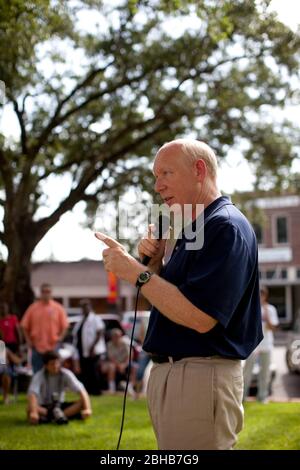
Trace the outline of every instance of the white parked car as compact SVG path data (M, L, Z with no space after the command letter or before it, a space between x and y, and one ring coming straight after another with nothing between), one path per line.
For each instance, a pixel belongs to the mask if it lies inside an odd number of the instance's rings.
M150 315L150 310L138 310L137 313L136 323L135 326L134 339L139 342L142 342L147 329ZM122 324L123 328L128 336L131 337L134 320L134 311L127 311L123 313Z
M300 314L294 326L294 330L290 332L288 336L288 341L286 347L286 362L288 369L290 373L295 373L300 374Z

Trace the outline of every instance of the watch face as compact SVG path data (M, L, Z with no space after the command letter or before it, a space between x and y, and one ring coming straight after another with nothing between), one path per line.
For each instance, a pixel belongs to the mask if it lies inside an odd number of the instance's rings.
M153 273L148 271L143 271L145 272L140 273L140 275L139 275L136 283L136 287L140 287L149 281Z
M149 278L149 273L145 272L144 272L140 274L139 279L142 282L144 282L148 280Z

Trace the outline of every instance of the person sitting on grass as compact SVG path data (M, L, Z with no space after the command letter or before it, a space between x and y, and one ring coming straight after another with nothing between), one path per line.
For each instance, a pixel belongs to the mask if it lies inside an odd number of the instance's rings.
M107 361L102 362L101 369L102 373L107 374L108 384L108 393L113 394L116 390L116 383L122 380L126 380L129 366L129 343L119 328L112 329L110 334L111 338L107 345ZM130 382L128 388L129 394L135 397L134 384L135 386L136 365L132 362L131 367Z
M31 424L54 422L58 424L67 424L69 419L84 419L89 417L92 413L89 396L83 385L75 376L71 371L61 367L59 355L56 351L48 351L43 357L44 367L34 375L29 386L28 393L28 419ZM64 402L64 393L66 388L80 395L80 400L73 402Z

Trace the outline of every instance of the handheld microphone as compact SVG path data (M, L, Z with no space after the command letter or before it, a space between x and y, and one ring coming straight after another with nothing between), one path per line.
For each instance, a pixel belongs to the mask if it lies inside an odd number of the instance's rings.
M161 240L165 234L166 234L169 229L170 225L169 217L160 213L157 222L155 223L154 238L157 240ZM147 266L151 259L151 257L146 255L145 255L142 260L142 264L146 265Z

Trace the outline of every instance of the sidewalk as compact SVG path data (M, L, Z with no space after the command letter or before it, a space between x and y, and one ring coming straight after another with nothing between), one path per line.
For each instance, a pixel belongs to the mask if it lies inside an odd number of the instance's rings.
M269 398L268 401L268 403L300 403L300 397L282 397L284 396L277 397L272 394ZM251 396L249 396L248 398L247 396L246 402L256 402L256 398Z
M296 402L300 401L300 375L294 374L289 373L286 363L285 356L286 351L285 342L283 345L279 345L279 340L283 341L286 336L282 335L276 338L276 345L273 352L273 356L272 361L276 366L276 376L273 383L272 391L272 395L269 397L271 402Z
M287 343L291 332L290 331L282 330L278 330L273 333L274 335L274 342L275 346L285 346Z

